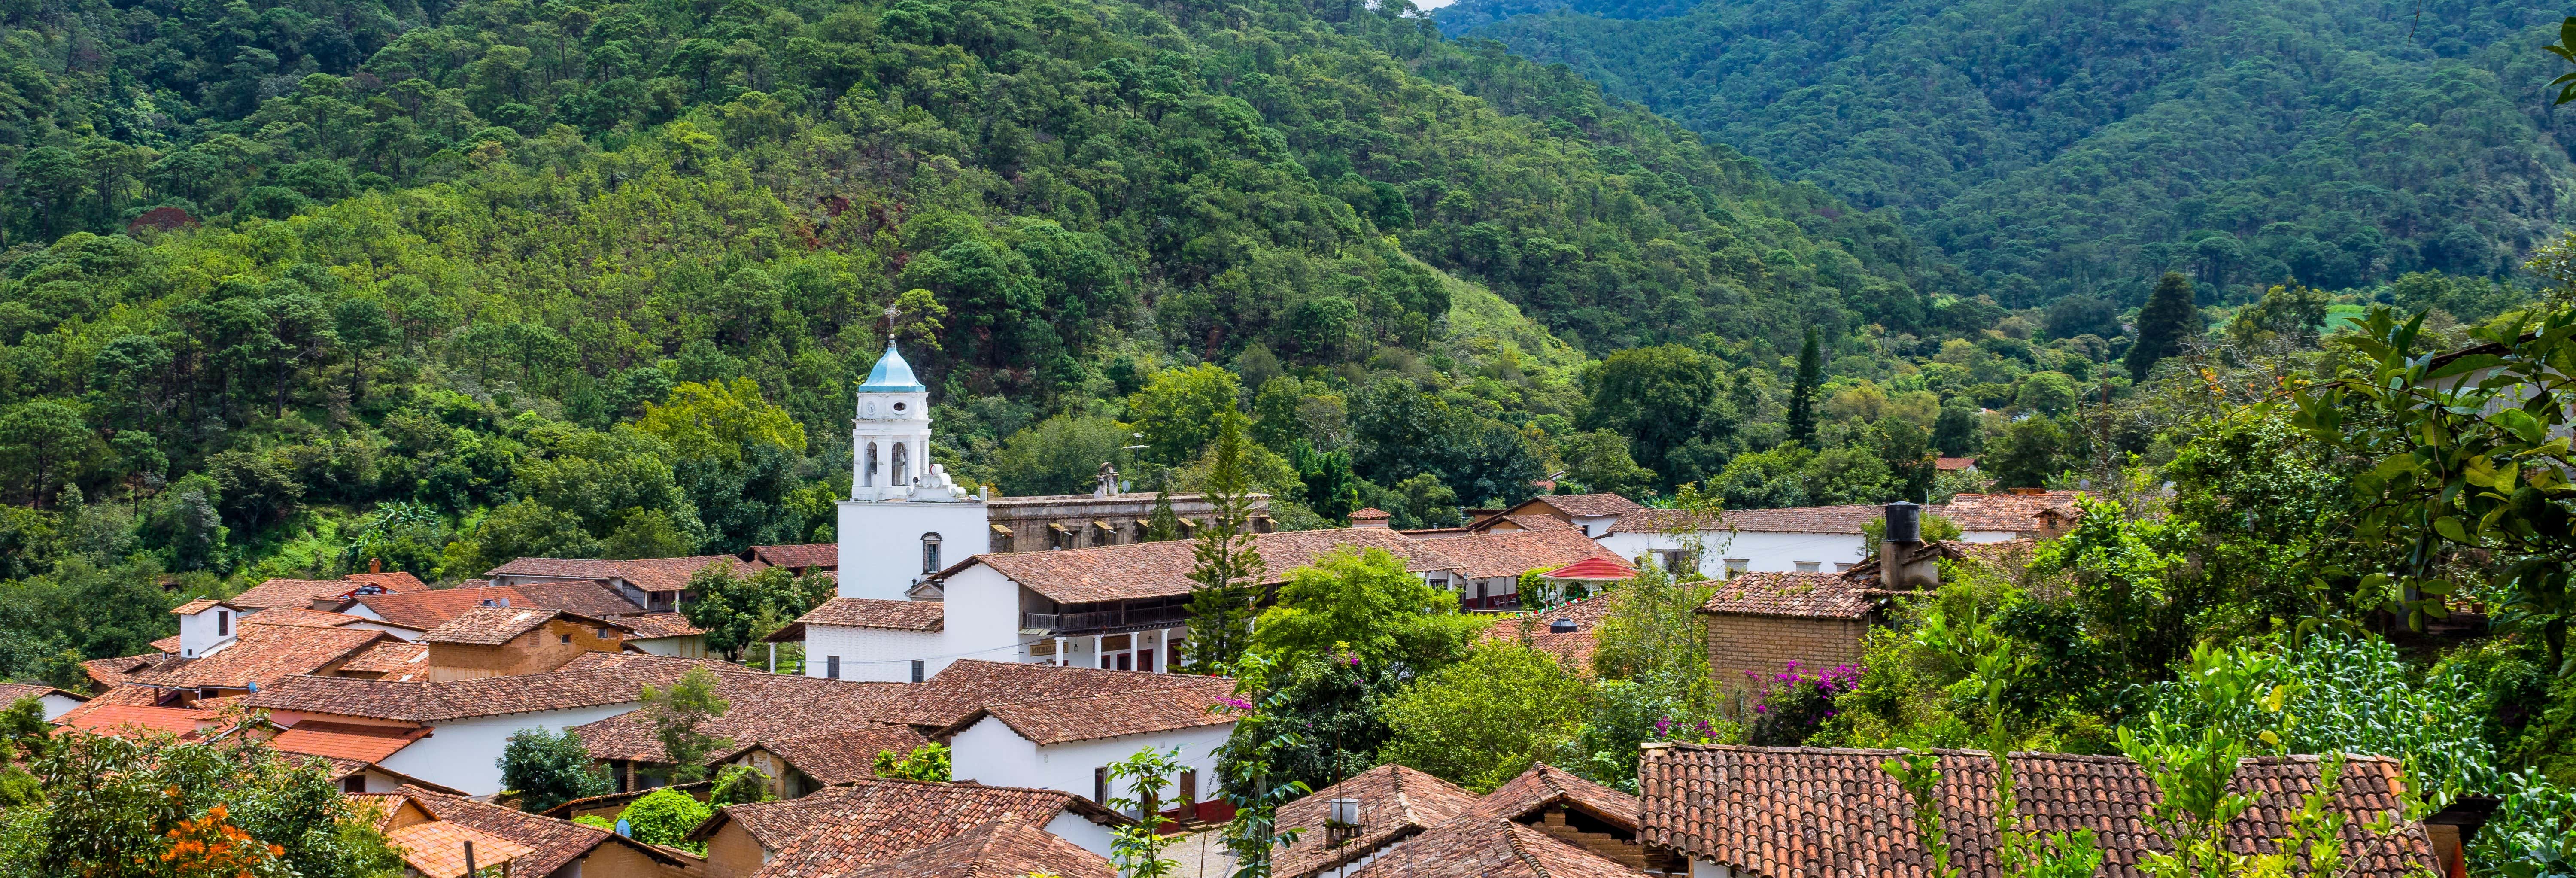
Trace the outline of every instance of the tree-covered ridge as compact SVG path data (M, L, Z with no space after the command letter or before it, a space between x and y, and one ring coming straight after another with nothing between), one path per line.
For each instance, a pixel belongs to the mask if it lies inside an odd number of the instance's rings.
M2562 10L2520 3L2415 4L2353 0L2303 5L2224 0L2151 0L2076 5L1998 0L1783 4L1713 0L1679 12L1654 4L1597 3L1505 20L1472 30L1540 60L1556 61L1865 209L1888 205L2008 306L2029 306L2071 294L2102 293L2133 307L2163 270L2192 270L2205 285L2233 287L2294 281L2331 289L2368 286L2416 270L2505 275L2568 217L2566 131L2536 87L2548 78L2535 51ZM1434 13L1451 26L1472 26L1530 6L1472 0Z
M1587 342L1766 331L1785 344L1799 322L1916 321L1924 305L1905 292L1928 267L1890 222L1843 215L1828 198L1770 181L1749 165L1635 109L1606 104L1589 85L1492 52L1470 53L1386 12L1296 6L1220 11L1107 4L904 4L469 4L451 7L42 7L13 16L21 91L51 97L24 105L10 138L11 241L197 219L274 217L362 192L478 178L495 161L565 173L638 140L694 144L666 160L682 173L702 146L739 158L815 237L859 224L854 243L917 225L929 191L949 191L985 220L1040 216L1091 240L1014 243L1043 251L1028 283L985 284L951 303L971 312L980 336L957 355L986 369L1047 369L1057 383L1112 323L1138 324L1140 304L1170 337L1227 352L1298 327L1284 351L1326 361L1347 354L1354 331L1419 346L1441 310L1432 283L1391 255L1386 232L1433 265L1481 279ZM970 286L977 271L1019 271L960 250L919 275ZM965 244L953 233L909 233L883 256ZM659 129L679 121L707 140ZM1043 305L1052 327L1020 315Z

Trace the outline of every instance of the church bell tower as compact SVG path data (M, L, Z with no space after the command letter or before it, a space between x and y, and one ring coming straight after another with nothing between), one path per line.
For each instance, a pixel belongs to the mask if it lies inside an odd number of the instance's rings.
M931 421L927 389L899 352L891 331L896 311L888 307L889 346L855 393L851 449L852 469L850 498L838 503L839 595L845 597L904 600L911 586L947 565L987 550L989 535L982 493L956 485L944 468L930 460Z

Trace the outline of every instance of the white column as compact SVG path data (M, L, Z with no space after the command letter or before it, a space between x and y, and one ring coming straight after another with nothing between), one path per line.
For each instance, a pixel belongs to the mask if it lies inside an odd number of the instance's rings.
M1095 634L1093 638L1093 653L1095 665L1105 667L1105 635Z
M1067 643L1065 638L1059 636L1053 638L1055 646L1055 653L1053 657L1053 663L1058 666L1070 666L1066 655Z

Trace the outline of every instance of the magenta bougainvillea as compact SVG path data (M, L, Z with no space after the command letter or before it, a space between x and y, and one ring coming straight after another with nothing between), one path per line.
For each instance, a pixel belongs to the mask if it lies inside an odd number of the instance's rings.
M1834 702L1836 697L1857 687L1861 674L1859 666L1846 664L1813 673L1802 672L1799 662L1791 661L1783 671L1767 675L1747 671L1757 693L1749 742L1760 746L1794 746L1802 743L1836 713Z

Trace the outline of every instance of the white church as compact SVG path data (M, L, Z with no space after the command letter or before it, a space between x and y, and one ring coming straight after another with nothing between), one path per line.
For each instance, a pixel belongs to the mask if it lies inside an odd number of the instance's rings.
M1158 495L1128 491L1105 462L1092 494L1005 498L959 485L927 455L933 433L927 390L892 342L856 392L851 495L838 503L838 595L769 637L773 642L803 642L808 676L917 683L964 659L1168 673L1181 660L1187 635L1194 544L1187 540L1147 541L1146 528ZM1433 584L1500 606L1518 575L1596 557L1621 560L1575 527L1423 540L1385 528L1383 515L1343 529L1272 533L1265 497L1256 494L1251 525L1274 581L1330 552L1353 547L1385 549ZM1198 494L1169 495L1184 538L1207 524L1214 508Z

